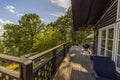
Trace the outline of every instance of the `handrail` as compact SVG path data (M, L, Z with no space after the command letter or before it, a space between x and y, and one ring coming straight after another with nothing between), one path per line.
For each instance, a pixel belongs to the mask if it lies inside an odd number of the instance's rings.
M64 43L62 44L61 44L57 46L47 50L42 52L30 57L28 57L28 59L33 60L34 60L45 55L50 52L51 52L60 47L68 43Z
M23 64L27 65L27 64L31 63L31 60L25 58L21 58L13 56L2 54L0 54L0 59L11 61L19 64Z
M0 72L2 72L6 74L14 77L19 79L20 77L20 76L19 72L8 69L4 67L0 66Z
M66 55L67 51L68 53L69 45L66 44L68 43L64 43L62 44L61 44L57 46L42 52L43 53L39 53L33 56L27 57L28 58L24 57L16 57L8 55L2 54L0 54L0 59L9 61L19 64L20 72L19 72L12 70L5 68L7 67L0 66L0 73L2 76L1 78L0 76L0 80L6 79L8 80L30 80L39 79L39 77L43 78L48 80L49 79L52 77L58 67L58 64L59 66L61 62ZM35 69L33 68L35 63L35 60L44 58L46 56L49 54L51 54L52 52L52 55L46 60L37 66ZM63 48L61 50L63 51L59 51L57 50L61 47ZM6 76L8 76L8 79L7 78ZM37 74L42 74L40 75ZM47 73L47 77L46 75Z
M10 79L7 80L15 80L13 79L18 80L22 80L20 79L27 80L31 80L32 78L32 61L26 58L21 58L8 55L2 54L0 54L0 59L6 60L9 61L14 62L20 65L20 73L12 70L6 69L8 68L2 67L0 65L0 73L5 74L1 76L3 77L1 78L0 79L4 80L2 79L6 78L3 76L6 75L8 76L9 74Z
M67 43L63 43L63 44L57 46L43 52L35 55L36 56L30 57L28 58L31 59L33 62L33 64L37 64L35 63L39 64L33 69L33 79L31 80L37 80L41 79L46 80L51 80L55 73L59 67L63 60L66 56L70 47L71 46L67 45ZM48 58L43 61L41 60L45 58L45 57L46 57Z

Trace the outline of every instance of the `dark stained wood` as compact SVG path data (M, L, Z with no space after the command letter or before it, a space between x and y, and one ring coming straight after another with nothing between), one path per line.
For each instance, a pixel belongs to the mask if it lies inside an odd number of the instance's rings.
M26 65L21 66L22 70L21 68L21 74L24 76L20 76L24 79L22 80L33 80L33 63L32 62Z
M79 27L85 27L88 25L86 24L88 20L87 20L89 16L91 7L92 7L92 4L93 0L72 0L72 5L73 19L74 29L78 28ZM89 6L89 7L88 8L88 6Z
M78 29L76 30L83 31L93 31L95 27L93 26L95 25L89 25L86 27L78 27Z
M57 46L52 48L40 53L28 58L28 59L33 60L34 60L47 54L50 52L51 52L60 47L68 43L64 43L62 44L61 44Z
M60 65L64 58L68 51L69 47L67 44L65 47L65 44L61 44L63 45L60 45L49 50L49 52L47 52L47 54L45 53L43 57L44 57L48 54L50 53L53 52L53 55L49 57L47 57L48 59L43 62L42 61L40 65L39 65L34 69L33 70L33 80L40 80L38 79L46 80L50 80L56 71L58 67L59 68ZM62 46L64 46L61 50L57 51L57 47L58 48ZM40 57L41 59L43 58L41 57ZM33 60L34 61L36 58ZM64 53L65 51L66 53Z
M1 66L0 67L0 73L4 73L5 74L13 77L19 79L20 77L19 72L14 71Z
M96 25L96 29L97 29L107 26L116 22L117 14L117 1L113 1L115 2L111 5L113 6L108 7L108 10L97 23ZM109 6L109 5L108 4L108 6Z
M49 80L51 79L53 75L59 67L61 63L66 55L69 49L69 45L67 43L63 43L63 44L57 46L45 51L40 54L40 53L35 55L32 57L24 58L26 57L20 57L22 58L7 55L1 54L0 55L0 59L5 60L19 64L20 68L20 73L12 70L10 70L4 67L0 66L0 80ZM34 64L39 62L39 64L37 64L34 68ZM41 59L37 61L38 62L33 61L37 59ZM43 61L40 60L43 59ZM50 54L52 53L53 55Z
M95 25L100 18L103 14L104 8L105 10L107 3L108 5L111 0L72 0L72 7L73 17L73 21L74 29L77 30L78 30L79 27L82 27L87 28L89 24L90 25Z
M8 55L0 54L0 59L9 61L14 62L18 64L19 64L21 69L20 70L20 75L18 72L11 70L7 69L7 68L0 66L0 73L1 73L3 78L1 79L5 79L6 77L7 76L8 76L8 80L12 80L17 79L18 80L22 79L27 80L32 80L32 71L33 67L32 69L33 64L32 66L32 61L28 59L24 58L21 58ZM4 75L6 76L3 76Z
M90 59L89 55L90 55L88 51L82 50L82 46L72 46L74 47L70 48L69 54L67 56L64 60L57 72L52 80L94 80L92 76L93 69L92 65L92 61Z
M0 54L0 59L6 60L20 64L26 64L26 65L30 63L32 61L25 58L21 58L8 55Z

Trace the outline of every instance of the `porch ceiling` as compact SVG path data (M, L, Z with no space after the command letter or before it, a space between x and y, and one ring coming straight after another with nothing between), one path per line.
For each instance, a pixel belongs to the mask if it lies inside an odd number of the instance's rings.
M79 28L87 28L88 26L92 26L93 27L99 19L103 13L104 10L108 2L109 3L111 0L72 0L72 6L73 18L73 22L74 30L79 30ZM115 0L112 0L113 1Z

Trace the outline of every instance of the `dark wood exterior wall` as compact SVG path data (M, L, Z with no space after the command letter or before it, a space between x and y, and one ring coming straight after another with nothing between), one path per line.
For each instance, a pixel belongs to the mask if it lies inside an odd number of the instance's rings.
M99 35L98 30L99 28L103 28L103 27L107 26L116 22L117 14L117 5L118 1L117 3L118 0L71 0L72 2L72 6L73 20L73 24L74 30L90 30L92 28L96 31L95 42L96 45L93 47L97 48L94 50L97 51L98 41L98 33Z
M116 23L117 13L117 7L118 1L117 1L113 4L112 3L107 5L105 10L107 11L108 8L112 5L113 5L107 13L105 14L103 18L102 17L100 21L99 19L99 21L96 25L95 27L96 29L95 28L96 33L95 42L95 53L97 53L98 45L98 36L99 32L98 31L99 29L107 26L111 24Z
M74 30L82 30L83 28L86 29L88 28L89 30L91 26L92 29L96 23L99 19L103 13L104 10L107 4L112 1L116 1L114 0L71 0L72 2L72 8L73 20L73 24Z
M117 0L110 9L104 16L96 25L96 27L97 29L102 28L111 24L115 23L116 22L117 14ZM111 5L107 5L107 8L109 8L112 4Z

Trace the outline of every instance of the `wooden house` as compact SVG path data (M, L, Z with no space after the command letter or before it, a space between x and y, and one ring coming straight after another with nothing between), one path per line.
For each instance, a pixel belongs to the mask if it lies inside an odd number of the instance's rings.
M116 64L116 68L119 73L120 73L120 0L72 0L72 8L73 16L74 30L88 30L93 29L95 32L95 54L99 56L103 56L110 57Z

